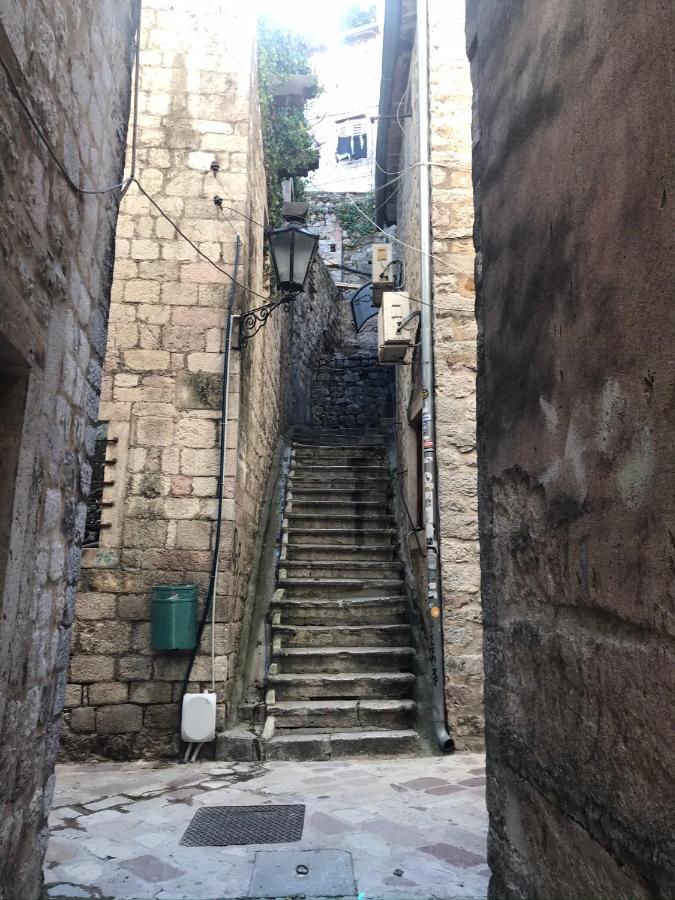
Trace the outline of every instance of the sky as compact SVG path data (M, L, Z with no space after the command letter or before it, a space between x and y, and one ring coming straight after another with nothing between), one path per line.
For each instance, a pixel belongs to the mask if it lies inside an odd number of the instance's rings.
M326 41L339 30L340 17L349 8L355 6L369 7L374 0L255 0L261 14L280 26L299 33L312 43Z

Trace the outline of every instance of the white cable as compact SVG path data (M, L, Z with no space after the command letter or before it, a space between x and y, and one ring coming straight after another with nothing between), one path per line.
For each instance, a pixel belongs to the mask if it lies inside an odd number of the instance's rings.
M431 253L426 252L395 237L378 226L377 223L364 213L348 193L346 196L350 202L357 210L361 216L371 223L377 231L388 237L391 241L395 242L416 252L435 260L440 264L445 266L446 264L443 260Z
M196 746L195 750L192 756L190 762L195 763L203 745L204 745L202 741L196 745Z
M193 744L193 742L189 742L183 758L183 762L186 763L188 762Z

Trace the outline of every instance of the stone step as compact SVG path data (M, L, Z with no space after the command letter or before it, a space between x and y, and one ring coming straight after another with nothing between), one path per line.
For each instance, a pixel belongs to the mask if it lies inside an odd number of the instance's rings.
M357 728L362 729L408 729L414 724L415 712L415 702L411 700L317 700L315 701L280 701L268 704L267 713L275 717L276 733L294 729L331 731Z
M311 673L334 674L357 672L402 672L411 670L414 657L414 649L408 646L390 647L330 647L284 647L273 651L273 660L278 663L280 674L295 673Z
M294 455L299 458L336 458L342 460L346 458L361 459L384 458L386 448L381 444L351 444L347 445L331 444L316 444L312 445L294 442L292 448Z
M268 683L275 691L275 700L336 699L341 698L359 700L365 698L398 699L409 699L412 695L415 677L411 672L350 672L348 673L288 673L268 675Z
M366 516L354 513L345 514L344 512L338 513L319 512L315 510L311 512L301 511L294 506L285 513L292 528L309 529L316 528L320 529L336 527L347 528L356 531L364 531L381 528L391 530L393 519L391 513L377 515L373 513Z
M322 626L347 624L352 625L360 624L371 625L404 624L406 615L405 600L401 597L351 597L347 598L337 597L329 599L310 597L299 599L286 597L277 601L273 600L271 610L281 612L282 624L290 626Z
M328 465L323 465L316 463L303 462L300 464L296 459L295 472L300 473L305 477L315 476L322 479L334 477L370 477L389 478L390 471L387 466L375 464L363 465L348 465L344 464Z
M308 488L304 486L298 487L294 484L287 495L287 500L292 499L293 505L309 501L342 502L358 503L371 501L386 507L389 501L390 495L387 490L379 489L357 488L346 490L319 486Z
M314 545L320 544L329 545L384 545L384 541L389 541L392 547L396 547L396 530L392 528L387 529L369 528L358 530L347 528L291 528L287 529L289 539L289 546L305 544Z
M285 559L280 561L280 569L286 569L286 577L298 578L327 579L338 577L350 579L369 579L383 577L394 578L401 575L402 565L401 560L378 561L369 559L365 560L315 559L309 560Z
M324 577L320 578L302 577L294 573L292 577L286 576L279 578L278 586L287 590L290 596L297 598L308 597L322 599L334 596L338 592L348 592L353 597L376 597L384 594L391 595L404 593L404 582L399 578L334 578Z
M272 627L273 637L281 639L283 647L363 647L386 646L409 646L411 638L410 627L406 624L367 624L349 625L335 624L298 626L283 623Z
M369 500L363 501L335 500L293 500L291 509L287 506L287 513L299 516L310 514L325 516L340 515L348 515L355 519L368 520L372 518L381 518L384 513L390 511L387 502ZM387 520L391 523L391 517Z
M329 452L324 452L296 450L292 458L296 469L308 465L341 466L361 466L365 467L374 466L387 468L385 456L381 453L371 451L359 453L355 453L346 447L344 452L336 452L334 448Z
M344 560L349 562L364 561L370 560L384 562L393 560L397 549L395 544L334 544L321 544L297 543L289 541L287 548L287 559L294 560Z
M420 739L414 730L398 730L396 731L370 731L350 732L281 734L274 737L265 746L265 758L271 760L322 760L334 758L387 755L388 756L420 753L422 749Z
M309 480L292 477L288 484L288 490L296 500L300 499L300 494L307 494L305 500L378 500L385 499L391 495L388 482L379 479L363 480L347 479L341 483L337 478Z

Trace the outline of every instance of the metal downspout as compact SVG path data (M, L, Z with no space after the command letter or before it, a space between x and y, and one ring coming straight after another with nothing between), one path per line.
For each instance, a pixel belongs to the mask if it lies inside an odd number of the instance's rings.
M419 168L420 196L420 297L421 303L420 318L423 403L422 407L424 498L424 521L425 525L428 605L431 618L433 646L433 680L432 713L435 736L441 750L448 752L454 749L454 742L447 730L446 714L442 606L442 592L438 541L439 529L436 452L434 355L433 350L433 316L430 197L429 85L428 64L429 57L428 36L428 0L417 0L418 103L419 137L419 157L422 163Z

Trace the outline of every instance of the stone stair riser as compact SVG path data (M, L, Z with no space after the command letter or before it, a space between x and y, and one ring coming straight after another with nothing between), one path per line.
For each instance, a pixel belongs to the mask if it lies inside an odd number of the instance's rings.
M342 545L350 547L357 546L390 544L393 550L397 547L396 536L392 530L389 534L386 530L373 529L369 531L362 531L338 529L289 529L288 534L289 546L325 544L323 545Z
M341 647L410 646L411 635L409 626L404 624L389 626L380 623L364 625L340 625L333 623L332 625L310 626L293 626L284 624L272 628L273 638L281 638L282 647Z
M344 592L345 584L340 580L302 578L295 575L291 577L289 572L289 577L279 578L279 586L285 588L297 599L309 598L320 599L326 599ZM393 596L397 594L403 596L405 589L405 584L400 578L392 579L374 579L355 581L348 589L353 598L371 598L384 595Z
M332 545L321 545L315 546L303 544L297 544L289 541L287 548L287 559L294 561L342 561L347 563L354 562L397 562L395 557L396 547L392 545L383 547L376 545L365 545L358 547L347 545L338 546Z
M311 606L283 607L283 622L287 625L299 626L308 625L341 625L362 624L372 625L385 624L405 624L405 609L403 605L395 606L389 604L381 607L357 607L350 610L336 606L328 609L319 609Z
M270 677L269 682L275 691L277 700L329 699L346 698L354 699L371 698L394 699L409 699L412 695L414 680L412 676L405 680L385 675L369 678L360 677L357 672L350 678L341 678L334 681L318 676L304 679L293 675Z
M308 653L301 656L281 655L275 655L274 659L278 662L281 674L299 673L308 674L314 673L321 674L359 673L370 672L395 672L410 671L413 664L413 658L410 654L403 652L403 647L401 653L383 652L377 655L340 652L339 648L335 648L335 653L328 655L319 654L315 655Z

